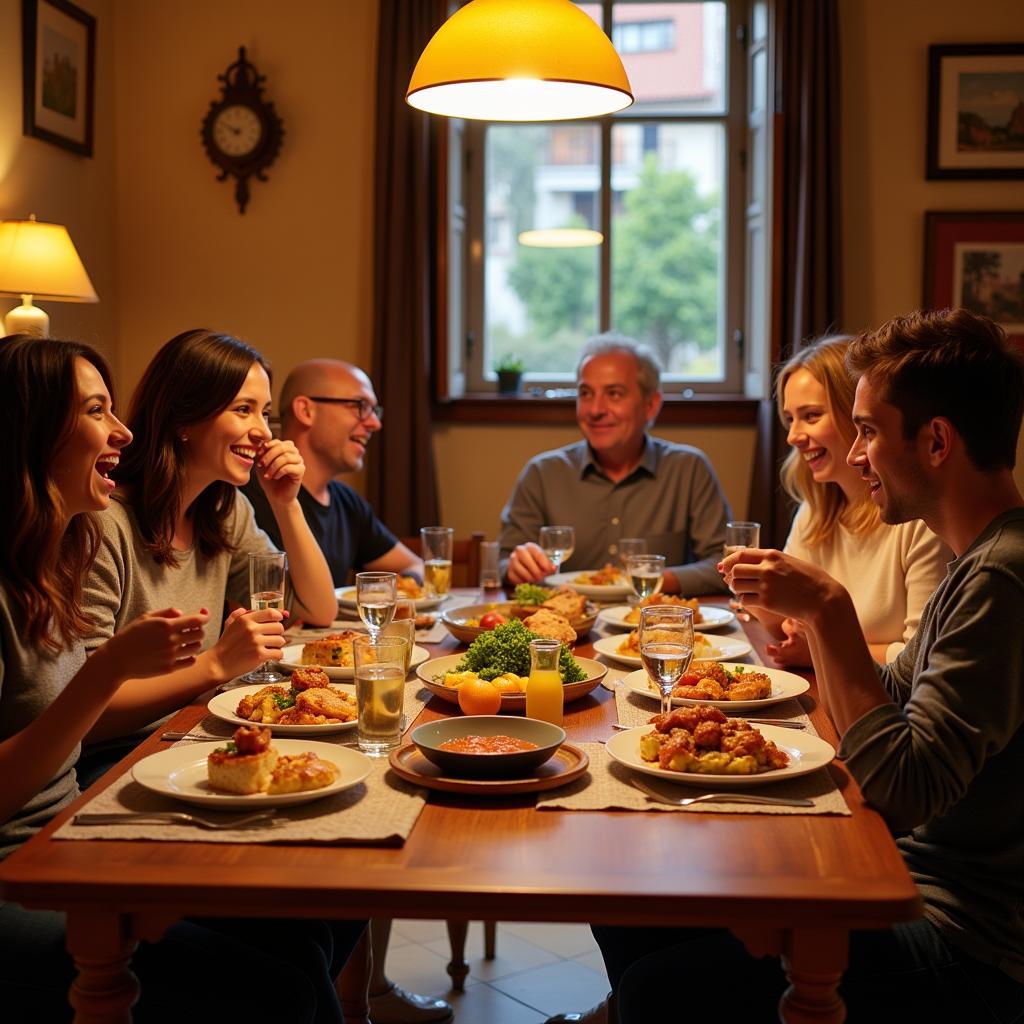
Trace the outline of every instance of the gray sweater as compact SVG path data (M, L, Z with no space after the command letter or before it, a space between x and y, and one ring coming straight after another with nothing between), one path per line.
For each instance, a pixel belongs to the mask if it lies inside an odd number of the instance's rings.
M95 633L85 641L90 651L101 645L118 630L142 614L174 606L184 614L192 614L205 606L211 615L205 631L204 650L213 645L220 637L225 599L245 607L249 605L248 552L271 552L276 550L267 535L255 525L252 506L239 491L233 510L226 523L227 535L236 550L205 558L194 549L178 553L178 567L159 565L144 547L134 514L128 506L116 499L99 519L104 529L101 545L92 570L85 583L84 604L95 625Z
M1020 632L1024 617L1024 509L1016 509L995 519L961 557L950 563L949 574L926 605L918 632L895 662L877 671L894 703L875 708L852 725L843 738L840 753L866 796L901 836L896 841L923 896L926 916L950 943L1024 982L1024 732L1024 645Z
M54 655L47 647L24 644L22 626L14 620L6 589L0 583L0 741L8 739L29 725L56 699L85 661L85 648L80 642ZM0 860L27 840L79 794L74 767L78 759L80 746L76 745L60 768L56 776L20 810L0 826Z

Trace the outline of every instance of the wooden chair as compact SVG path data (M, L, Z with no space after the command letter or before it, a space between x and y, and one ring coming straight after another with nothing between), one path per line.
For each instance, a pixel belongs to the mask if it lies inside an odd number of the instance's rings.
M470 587L475 588L479 586L480 563L480 543L487 538L483 532L477 531L472 533L468 539L454 539L453 544L453 564L452 587ZM420 536L400 538L401 542L418 556L422 556L422 547Z

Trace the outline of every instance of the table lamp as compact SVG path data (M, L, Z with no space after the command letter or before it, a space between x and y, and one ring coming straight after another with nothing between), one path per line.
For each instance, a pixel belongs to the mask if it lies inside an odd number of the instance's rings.
M33 304L33 298L49 301L98 302L98 297L66 228L62 225L37 221L33 215L27 220L0 220L0 295L21 296L23 305L13 308L4 318L5 334L26 333L46 337L49 329L49 316Z
M625 69L610 40L598 24L570 0L471 0L440 27L420 55L409 84L405 100L412 106L429 112L456 117L497 121L554 121L611 114L630 105L634 99Z

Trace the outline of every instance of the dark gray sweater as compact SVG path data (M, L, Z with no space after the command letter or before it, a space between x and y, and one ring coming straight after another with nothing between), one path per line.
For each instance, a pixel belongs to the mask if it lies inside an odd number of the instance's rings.
M926 916L950 943L1024 982L1024 730L1024 509L1015 509L996 518L961 557L950 563L949 573L926 606L918 632L895 662L877 671L894 704L877 707L853 724L844 736L839 752L867 797L901 836L896 841L923 896Z

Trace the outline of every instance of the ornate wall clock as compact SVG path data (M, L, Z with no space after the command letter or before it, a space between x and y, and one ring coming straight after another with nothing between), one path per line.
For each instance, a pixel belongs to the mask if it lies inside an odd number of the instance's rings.
M263 182L268 180L265 172L275 160L280 150L284 134L283 124L272 103L263 98L263 83L265 79L246 58L245 46L239 48L239 59L217 78L222 82L222 96L212 101L201 128L203 144L209 158L220 170L217 180L222 182L230 175L236 179L235 196L240 213L244 213L250 197L249 180L251 176Z

